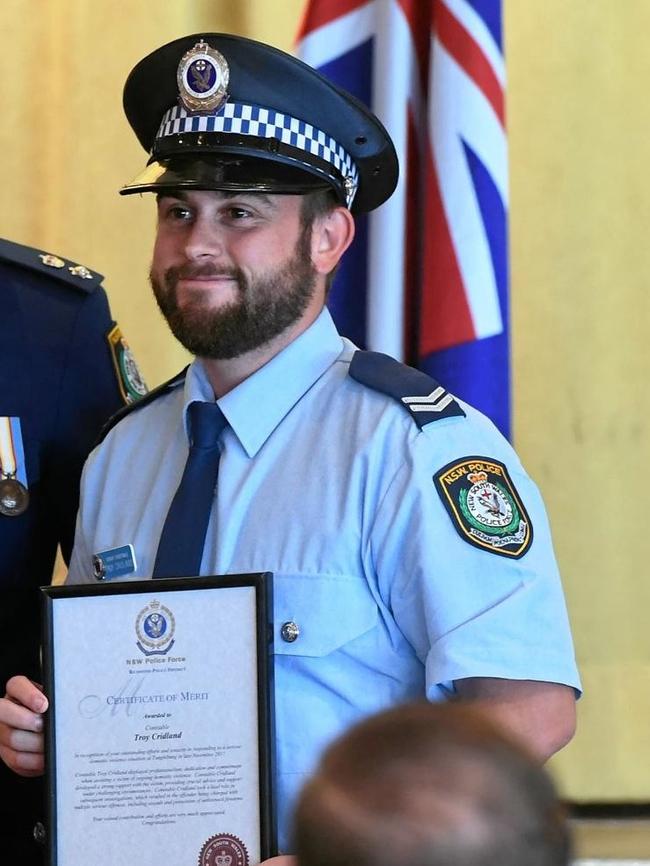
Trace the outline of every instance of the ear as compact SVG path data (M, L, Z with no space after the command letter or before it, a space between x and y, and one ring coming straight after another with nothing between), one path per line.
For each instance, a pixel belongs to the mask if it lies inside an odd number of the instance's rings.
M311 247L311 255L312 263L317 272L325 275L330 273L334 269L345 252L352 242L355 234L355 223L350 211L342 206L338 206L326 214L315 219L312 226Z

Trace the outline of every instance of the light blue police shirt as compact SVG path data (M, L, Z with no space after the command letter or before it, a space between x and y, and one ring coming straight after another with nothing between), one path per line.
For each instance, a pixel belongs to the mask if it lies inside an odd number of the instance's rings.
M466 416L448 417L419 428L399 402L352 379L347 372L356 348L338 334L328 312L324 311L306 332L218 402L230 425L224 434L218 484L201 566L202 575L273 571L274 587L277 790L280 849L289 850L289 817L293 799L326 743L358 719L393 704L426 695L431 701L445 698L462 677L493 677L557 682L580 688L567 616L543 502L510 446L486 418L463 404ZM193 362L183 382L118 423L89 458L84 471L75 544L68 583L93 581L92 554L133 543L138 566L131 579L150 577L165 516L182 475L188 452L185 412L190 401L215 399L200 361ZM431 479L439 469L465 455L481 455L504 463L535 528L531 548L519 559L500 556L460 538ZM294 643L283 640L279 631L285 622L295 622L301 631Z

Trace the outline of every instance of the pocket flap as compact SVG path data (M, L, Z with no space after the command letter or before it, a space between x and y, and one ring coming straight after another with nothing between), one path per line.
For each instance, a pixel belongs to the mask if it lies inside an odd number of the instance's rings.
M336 576L275 574L274 579L274 652L280 655L313 656L325 656L364 634L375 626L378 615L377 606L365 582L357 577Z

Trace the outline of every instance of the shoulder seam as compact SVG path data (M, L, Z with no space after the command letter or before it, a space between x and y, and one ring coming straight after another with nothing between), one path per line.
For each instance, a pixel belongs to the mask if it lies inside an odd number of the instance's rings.
M189 365L188 365L176 375L133 402L125 406L116 412L104 425L94 445L96 447L101 444L111 430L128 415L138 410L151 403L161 396L172 391L175 386L184 381Z
M101 274L71 260L31 247L0 238L0 261L41 275L84 293L91 294L101 285L103 278Z

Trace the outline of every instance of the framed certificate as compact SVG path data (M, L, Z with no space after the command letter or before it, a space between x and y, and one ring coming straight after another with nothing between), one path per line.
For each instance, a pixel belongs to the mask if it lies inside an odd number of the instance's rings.
M51 866L137 864L141 866L222 866L248 866L274 854L276 849L273 797L272 669L270 651L271 574L261 573L221 577L154 580L45 588L44 647L45 687L51 706L46 718L46 764L48 799L48 846Z

